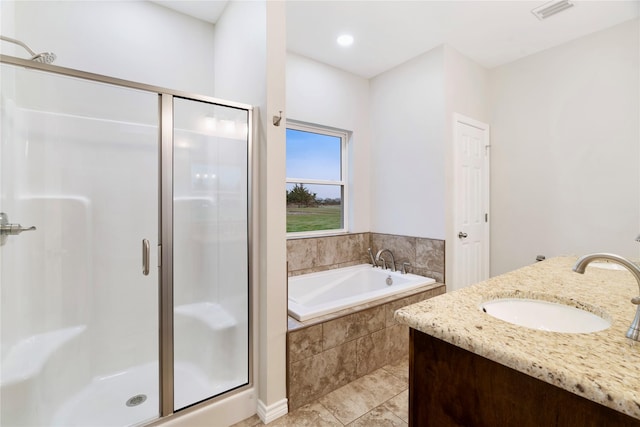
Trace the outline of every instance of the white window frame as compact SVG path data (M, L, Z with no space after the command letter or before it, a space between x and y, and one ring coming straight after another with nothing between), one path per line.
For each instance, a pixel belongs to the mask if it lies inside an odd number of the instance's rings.
M336 229L295 232L288 232L286 237L291 238L305 237L324 236L340 234L344 234L348 232L349 193L347 184L348 172L347 145L350 138L350 132L325 126L294 121L287 119L286 128L301 131L341 138L341 152L340 167L341 169L340 180L323 180L304 178L286 177L286 184L309 184L338 185L342 186L342 228Z

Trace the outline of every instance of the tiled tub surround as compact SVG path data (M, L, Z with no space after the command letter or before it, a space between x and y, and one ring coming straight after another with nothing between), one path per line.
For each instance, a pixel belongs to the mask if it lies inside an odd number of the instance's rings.
M367 249L371 248L374 253L382 248L391 249L398 267L404 262L410 262L409 272L435 279L437 283L316 318L303 323L289 317L289 331L287 337L287 376L289 408L294 410L385 365L408 355L408 327L397 324L393 318L393 312L399 308L444 293L444 241L438 240L367 232L345 234L333 236L291 239L287 241L288 274L292 276L356 265L370 262Z
M488 280L479 284L398 310L394 317L403 324L478 355L640 420L640 344L626 339L625 334L635 314L635 306L628 301L638 294L638 285L629 272L603 269L590 265L583 276L571 271L576 257L559 257L535 264ZM599 332L584 334L568 334L534 330L513 325L485 314L479 308L481 303L497 295L504 296L509 294L516 296L538 297L549 295L598 307L613 319L611 328Z
M288 391L289 409L294 410L379 368L408 355L408 327L397 323L393 317L394 311L401 307L421 301L445 293L445 286L441 283L434 283L421 288L371 303L312 319L302 324L289 317L289 331L287 335Z
M434 279L438 282L444 283L444 241L434 239L366 232L323 237L292 239L287 240L287 258L290 276L361 264L370 262L367 249L371 248L374 253L380 249L386 248L392 251L398 269L404 261L410 263L409 272Z

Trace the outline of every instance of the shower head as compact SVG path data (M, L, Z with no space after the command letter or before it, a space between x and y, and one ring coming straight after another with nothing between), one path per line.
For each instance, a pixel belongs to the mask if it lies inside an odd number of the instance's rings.
M38 62L49 64L53 63L56 59L57 58L55 54L51 52L45 52L34 55L31 59L31 60Z
M49 64L53 63L56 59L56 55L51 52L45 52L37 54L30 48L24 43L16 39L0 35L0 40L6 41L20 46L27 50L31 56L31 60L42 63Z

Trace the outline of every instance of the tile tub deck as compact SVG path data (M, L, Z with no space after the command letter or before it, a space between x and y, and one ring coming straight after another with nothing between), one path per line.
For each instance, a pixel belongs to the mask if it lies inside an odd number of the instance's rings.
M319 398L400 358L406 358L408 354L408 327L394 321L394 311L401 307L444 293L446 287L441 283L434 283L419 288L314 319L301 323L289 317L289 331L287 335L287 377L289 409L293 410Z

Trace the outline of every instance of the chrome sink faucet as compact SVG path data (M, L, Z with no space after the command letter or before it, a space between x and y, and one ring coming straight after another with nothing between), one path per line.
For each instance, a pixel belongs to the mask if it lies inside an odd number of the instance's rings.
M627 259L618 255L606 253L595 253L582 256L575 264L573 267L573 271L581 274L584 274L587 265L596 260L607 260L623 266L628 270L629 270L636 280L640 291L640 267ZM632 304L638 305L634 320L626 333L626 337L636 341L640 341L640 295L631 299Z
M383 269L386 269L386 260L380 256L385 252L389 254L391 258L391 267L392 271L396 272L396 267L394 257L392 253L389 249L382 249L377 252L375 259L377 265L378 264L379 266L379 262L382 261Z

